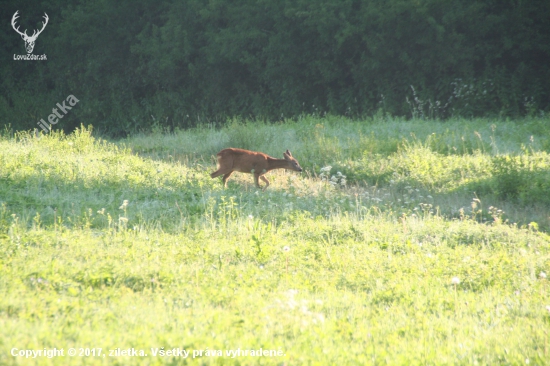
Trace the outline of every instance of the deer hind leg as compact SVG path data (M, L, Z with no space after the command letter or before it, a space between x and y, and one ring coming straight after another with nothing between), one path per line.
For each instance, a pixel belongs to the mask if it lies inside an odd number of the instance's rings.
M223 175L223 181L224 187L227 187L227 181L232 174L233 173L232 171Z
M230 166L232 165L227 163L227 161L224 161L226 164L223 164L221 160L223 159L219 156L218 157L218 170L210 174L211 176L211 178L215 178L221 175L223 175L227 174L227 167ZM232 172L228 173L231 174ZM225 169L223 168L226 167Z
M222 167L221 166L218 170L210 174L211 178L215 178L221 175L225 175L228 174L230 175L234 172L231 170L225 169Z
M211 174L211 178L215 178L223 174L221 171L221 169L220 169L212 173Z

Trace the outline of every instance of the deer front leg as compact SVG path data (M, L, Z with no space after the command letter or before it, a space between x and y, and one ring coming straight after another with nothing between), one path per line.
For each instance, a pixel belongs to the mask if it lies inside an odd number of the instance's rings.
M259 183L260 174L256 173L254 173L254 181L257 188L261 188L260 184Z
M263 189L265 191L270 184L269 180L264 176L263 175L259 177L266 183L266 184Z

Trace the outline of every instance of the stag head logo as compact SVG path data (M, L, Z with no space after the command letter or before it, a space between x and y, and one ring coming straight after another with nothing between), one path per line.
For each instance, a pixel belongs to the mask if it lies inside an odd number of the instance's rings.
M38 31L34 29L32 36L28 36L26 32L27 30L23 32L19 31L19 25L16 29L16 20L19 16L18 15L18 10L13 16L11 23L14 30L19 34L20 34L25 43L25 47L28 54L32 53L34 48L35 42L38 36L45 28L47 24L49 19L46 13L44 17L46 21L43 24L42 29Z

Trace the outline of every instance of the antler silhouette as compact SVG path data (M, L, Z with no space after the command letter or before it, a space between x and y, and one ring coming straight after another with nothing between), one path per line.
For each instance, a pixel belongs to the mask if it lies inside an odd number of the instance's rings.
M18 15L18 10L13 16L11 23L14 30L19 34L20 34L25 43L26 48L28 53L31 53L34 47L34 44L38 36L45 28L48 22L49 18L47 14L44 15L45 20L42 27L39 31L35 30L31 36L28 36L26 32L26 28L24 32L19 31L19 25L16 29L16 20L19 16Z
M49 19L48 15L45 12L45 15L43 17L45 18L45 22L41 22L43 23L43 26L41 30L37 32L36 29L34 32L32 36L30 37L36 39L37 36L43 31L47 24ZM36 32L36 36L35 34Z
M16 20L19 16L18 15L18 11L16 11L12 18L11 24L14 30L18 33L23 37L28 37L26 33L26 28L24 33L23 33L19 31L19 26L16 28L15 24Z

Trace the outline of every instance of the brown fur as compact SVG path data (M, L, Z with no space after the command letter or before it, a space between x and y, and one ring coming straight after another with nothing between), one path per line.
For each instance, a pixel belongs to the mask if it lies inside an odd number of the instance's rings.
M254 180L257 187L260 188L259 179L262 179L266 184L263 189L264 190L271 184L264 174L274 169L288 169L300 172L303 171L297 160L293 158L288 149L283 155L285 159L277 159L260 152L256 152L242 149L232 148L228 148L220 151L217 155L218 163L219 167L217 171L213 172L210 177L214 178L223 175L223 182L225 187L227 187L227 181L233 172L251 173L254 174Z

